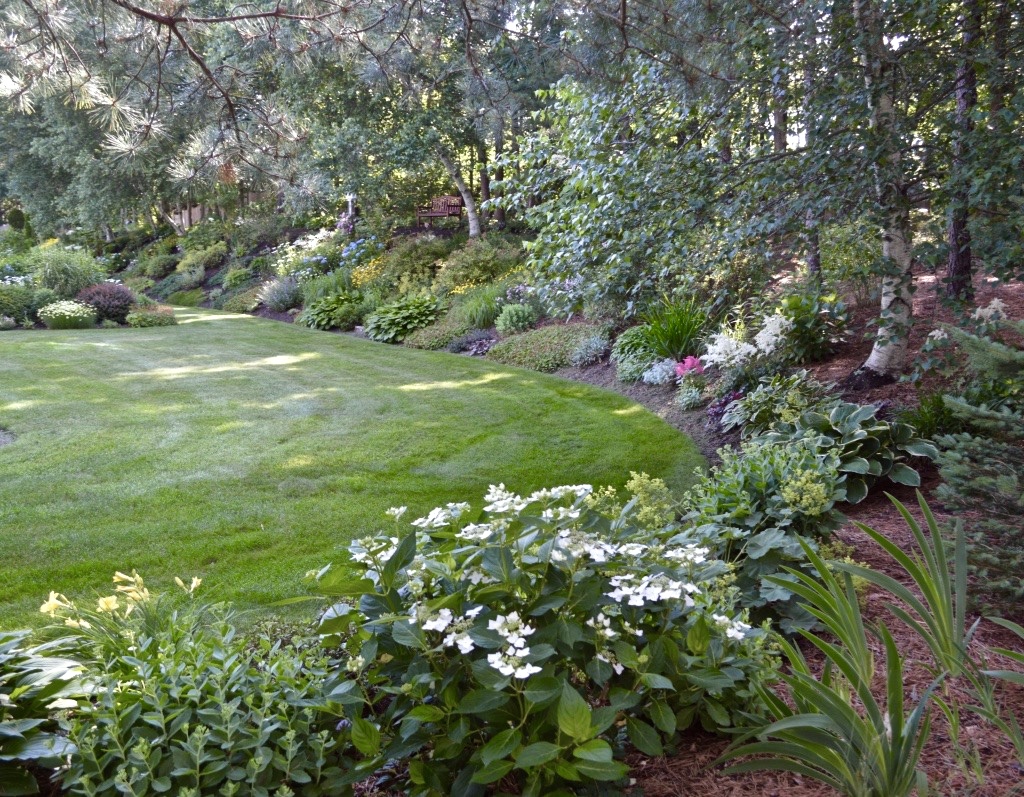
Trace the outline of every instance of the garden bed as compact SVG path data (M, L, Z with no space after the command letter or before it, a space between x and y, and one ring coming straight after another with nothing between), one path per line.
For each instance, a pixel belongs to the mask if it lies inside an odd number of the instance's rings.
M696 731L675 754L654 760L638 755L631 760L632 773L646 797L673 797L684 794L714 793L726 797L757 795L764 797L816 797L836 793L830 789L798 775L762 771L739 775L726 775L714 763L732 741ZM965 711L960 738L968 741L986 780L981 786L969 782L959 771L945 723L936 707L931 711L935 728L922 760L938 795L971 794L977 797L1003 797L1024 783L1024 773L1018 763L1012 746L1000 732ZM717 448L738 441L738 434L718 432L717 424L709 425L705 410L683 411L673 403L674 390L670 387L618 382L613 365L602 363L594 366L559 370L561 376L619 392L644 405L693 439L709 462L718 462ZM887 482L858 505L844 507L848 521L834 536L855 549L854 559L895 577L900 575L886 555L854 524L861 523L879 531L906 551L913 550L913 537L885 493L916 509L915 489ZM856 309L849 342L831 359L808 369L818 381L839 383L866 359L873 343L865 337L874 307ZM891 622L882 592L870 591L866 598L865 621L886 621L907 661L907 683L923 694L933 676L915 663L926 658L922 643L900 624ZM937 300L935 277L919 277L913 302L916 324L911 337L911 352L919 351L930 331L940 323L953 323L953 312ZM847 401L880 405L888 410L916 404L917 386L909 382L899 382L862 391L842 393ZM982 307L997 296L1005 303L1010 318L1024 318L1024 284L1003 284L976 279L977 305ZM983 622L976 638L985 647L1019 648L1020 640L992 623ZM922 479L921 490L940 520L950 519L932 495L941 480L934 466L926 462L919 468ZM1008 712L1024 717L1024 688L1007 689ZM942 377L927 375L923 387L933 391L945 388ZM802 648L811 662L821 659L808 644ZM966 700L966 694L954 688L951 694ZM1023 608L1014 619L1019 622L1024 614Z

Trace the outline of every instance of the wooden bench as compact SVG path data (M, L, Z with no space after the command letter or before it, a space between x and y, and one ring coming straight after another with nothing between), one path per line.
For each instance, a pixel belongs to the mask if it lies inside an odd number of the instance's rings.
M430 205L421 207L416 210L416 220L418 225L421 219L426 219L429 225L432 226L433 219L453 217L461 219L463 207L462 197L457 195L448 195L433 198Z

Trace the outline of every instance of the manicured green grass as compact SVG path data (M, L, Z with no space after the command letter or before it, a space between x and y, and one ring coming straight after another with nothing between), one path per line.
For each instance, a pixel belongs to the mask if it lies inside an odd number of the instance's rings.
M113 570L137 569L156 587L167 588L174 575L203 577L206 597L254 607L303 593L302 574L336 559L345 540L391 524L383 513L391 505L409 505L409 520L446 501L471 500L477 508L488 484L502 482L518 492L563 483L624 484L632 469L663 477L677 489L688 486L694 468L703 463L692 442L637 405L608 392L475 359L393 347L233 314L179 310L180 326L148 329L0 333L0 426L16 434L16 442L0 448L0 628L40 623L37 608L51 589L82 598L108 591Z

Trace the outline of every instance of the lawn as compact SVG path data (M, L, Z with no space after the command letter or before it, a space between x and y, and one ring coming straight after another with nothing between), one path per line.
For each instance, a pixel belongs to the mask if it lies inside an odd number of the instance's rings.
M17 438L0 450L0 629L40 623L36 609L51 589L82 597L106 591L113 571L136 569L155 585L165 587L174 575L203 577L205 596L254 607L303 593L302 574L335 559L346 540L389 525L383 511L394 505L409 505L410 519L443 502L471 500L477 508L488 484L502 482L518 492L561 483L624 484L632 469L663 477L675 488L685 488L701 459L691 441L642 408L617 395L575 383L465 357L417 351L303 329L243 315L179 309L179 327L68 332L11 332L0 335L0 424Z

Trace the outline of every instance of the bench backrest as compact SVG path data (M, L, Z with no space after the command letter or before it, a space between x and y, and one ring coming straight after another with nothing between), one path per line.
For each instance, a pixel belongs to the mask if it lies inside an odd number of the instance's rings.
M431 208L433 211L444 212L461 213L462 205L462 200L461 196L453 195L448 195L433 198L431 202Z

